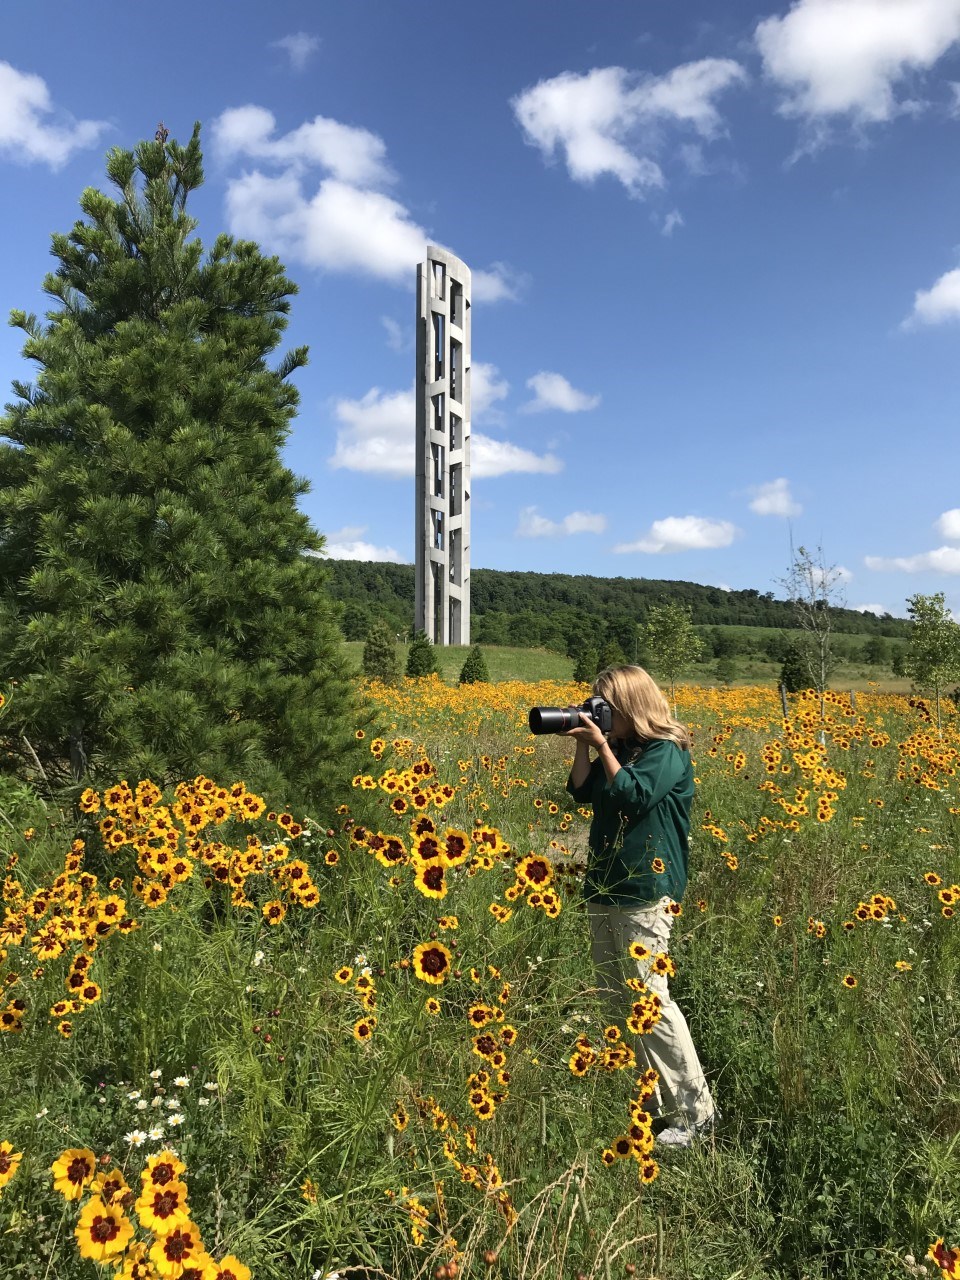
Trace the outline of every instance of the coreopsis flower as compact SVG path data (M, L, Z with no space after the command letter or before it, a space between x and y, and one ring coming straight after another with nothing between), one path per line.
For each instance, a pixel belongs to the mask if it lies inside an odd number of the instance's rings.
M197 1268L201 1277L210 1260L209 1256L203 1248L197 1228L192 1223L187 1222L156 1241L150 1251L150 1259L162 1280L181 1280L188 1268Z
M124 1258L122 1269L117 1273L117 1280L155 1280L156 1274L149 1259L148 1252L149 1247L146 1243L138 1242L129 1247Z
M543 888L552 882L553 876L553 867L549 859L538 855L530 854L515 865L515 876L518 881L536 888Z
M471 848L471 842L466 832L451 828L445 831L442 839L443 845L443 855L446 865L451 867L459 865L466 861L469 856Z
M146 1165L140 1175L144 1190L160 1188L179 1180L186 1170L186 1166L172 1150L165 1149L148 1158ZM209 1084L204 1086L209 1089Z
M54 1180L54 1188L67 1200L77 1200L92 1181L96 1173L97 1167L95 1153L89 1149L67 1149L55 1160L51 1168Z
M0 1143L0 1192L6 1186L16 1173L22 1158L22 1152L15 1152L10 1142L5 1140Z
M279 925L285 917L287 909L283 902L279 900L271 900L264 904L262 910L262 914L268 925L273 926Z
M202 1280L251 1280L251 1270L231 1254L226 1256L219 1262L212 1261L208 1263L203 1273Z
M188 1222L190 1212L187 1200L187 1187L182 1181L174 1180L158 1187L146 1183L136 1203L136 1210L141 1224L159 1236L167 1235L178 1225Z
M413 950L412 965L415 976L420 980L433 985L440 985L445 981L451 970L452 954L445 945L437 941L419 943Z
M448 891L448 885L446 879L444 866L439 863L428 862L417 864L414 880L414 886L425 896L438 899L445 897Z
M124 1199L130 1192L130 1188L120 1168L113 1168L108 1170L99 1172L91 1185L91 1191L95 1192L107 1205L116 1204L122 1204Z
M84 1204L75 1232L78 1248L82 1257L103 1264L118 1258L124 1251L133 1234L133 1227L120 1206L107 1204L95 1194Z

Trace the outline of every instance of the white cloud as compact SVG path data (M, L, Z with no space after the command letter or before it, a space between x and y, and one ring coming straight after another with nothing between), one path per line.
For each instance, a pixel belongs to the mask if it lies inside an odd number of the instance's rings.
M560 373L541 371L529 378L526 384L535 394L535 398L521 406L520 413L532 413L553 410L569 413L586 411L597 407L602 399L600 395L590 395L574 388Z
M65 112L55 110L47 84L40 76L18 70L5 61L0 61L0 153L18 163L44 163L54 170L60 168L75 151L94 145L108 126L105 121L75 120Z
M359 186L378 186L393 179L392 172L386 162L386 145L379 136L361 127L346 125L332 119L320 116L279 137L275 137L276 119L272 112L255 104L225 110L214 122L212 132L214 146L221 158L227 160L244 157L301 169L314 166L328 170L334 178Z
M386 339L388 347L393 351L400 352L412 350L414 343L412 330L405 329L401 324L391 317L384 315L380 320L386 332Z
M518 301L521 293L527 286L528 278L525 274L514 270L503 262L493 262L489 268L473 270L471 274L471 285L472 301L489 304L504 301Z
M883 557L869 556L865 557L865 564L869 569L877 571L900 571L908 573L933 572L948 574L960 574L960 547L942 546L931 551L903 557Z
M817 589L829 590L839 584L845 584L851 581L855 575L843 565L825 566L811 565L809 577L811 585Z
M501 377L496 366L486 362L475 362L471 365L470 374L471 420L476 421L486 419L490 422L499 421L501 413L494 407L498 401L505 399L509 391L509 383Z
M856 123L883 122L906 110L916 109L917 103L896 99L893 88L910 74L928 70L960 37L960 0L796 0L785 16L765 18L756 27L755 38L767 75L784 93L780 109L783 114L821 121L833 116L846 116Z
M935 522L935 527L941 536L949 542L960 542L960 508L955 508L942 513Z
M228 183L227 213L231 231L238 236L263 241L290 258L315 268L337 272L357 272L396 283L410 283L415 264L425 256L426 232L410 220L407 210L398 202L380 192L362 189L333 179L325 179L312 197L305 196L299 176L291 170L274 178L256 170Z
M425 257L428 234L401 202L379 190L395 180L382 137L368 130L319 115L283 135L276 135L276 116L266 108L251 104L224 111L212 124L213 146L221 161L251 160L277 169L253 168L227 181L226 207L229 226L234 235L261 241L288 258L321 270L362 274L399 284L413 284L415 265ZM526 278L497 261L489 268L472 272L474 300L488 302L515 299ZM315 191L308 183L311 168L323 171Z
M515 531L517 536L533 538L544 537L567 536L580 533L601 533L607 528L607 518L601 514L575 511L564 517L558 521L554 521L540 515L536 506L528 506L521 510L517 527Z
M667 214L663 221L661 229L661 234L669 238L675 229L684 225L684 220L679 210L674 209Z
M802 506L794 500L790 492L788 479L778 478L774 480L751 488L753 496L749 506L755 514L787 517L798 515L802 512Z
M392 546L380 547L362 539L362 535L367 531L367 526L348 526L325 535L325 552L329 558L341 560L386 561L394 563L408 563Z
M715 549L729 546L739 532L733 524L727 521L691 516L669 517L653 522L648 532L640 539L631 543L618 544L613 550L618 553L641 552L649 554L659 554L698 549Z
M510 102L528 143L538 147L548 161L560 150L573 180L589 184L605 173L614 176L634 197L665 185L664 173L653 156L661 147L663 125L686 125L706 139L721 133L722 121L713 100L725 89L747 78L738 63L725 59L706 59L679 66L660 77L631 72L621 67L596 68L584 74L565 72L521 92Z
M881 617L889 613L887 607L878 603L868 603L852 606L853 610L863 613L870 613L878 617Z
M944 273L928 290L919 290L915 295L913 310L902 327L911 328L924 324L929 325L937 324L952 320L960 319L960 267Z
M304 70L312 55L319 49L321 42L319 37L303 32L297 32L272 42L271 47L278 48L285 52L289 58L291 66L297 72Z
M389 393L374 387L359 400L341 399L335 403L334 414L339 426L334 454L329 460L331 467L407 479L413 476L415 468L415 394L413 389ZM471 432L471 473L473 478L490 478L509 473L531 473L551 474L562 470L563 462L551 453L540 455L507 442L496 440L476 432Z
M563 469L563 461L551 453L539 455L529 450L473 432L471 436L471 473L474 478L490 478L510 473L555 474Z

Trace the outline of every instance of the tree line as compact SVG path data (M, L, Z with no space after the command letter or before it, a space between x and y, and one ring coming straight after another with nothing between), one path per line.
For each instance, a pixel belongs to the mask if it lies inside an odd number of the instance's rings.
M755 590L728 591L693 583L667 580L474 569L471 573L472 638L480 644L546 648L575 657L584 647L599 652L614 646L630 661L640 661L644 629L654 608L667 603L687 608L707 651L715 657L757 656L780 662L787 655L783 633L798 629L794 604ZM385 620L399 636L413 634L414 566L379 562L329 561L326 566L332 592L342 605L341 627L347 640L365 640L374 621ZM829 611L837 656L886 666L909 635L909 621L832 606ZM758 628L754 636L728 628Z

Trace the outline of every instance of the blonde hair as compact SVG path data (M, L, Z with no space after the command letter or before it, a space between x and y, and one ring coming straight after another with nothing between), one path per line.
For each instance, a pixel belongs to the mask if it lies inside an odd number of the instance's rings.
M635 736L642 741L665 739L675 742L679 747L690 750L691 738L688 729L672 716L668 701L647 671L638 665L627 665L607 669L598 674L593 684L593 693L602 697L631 724Z

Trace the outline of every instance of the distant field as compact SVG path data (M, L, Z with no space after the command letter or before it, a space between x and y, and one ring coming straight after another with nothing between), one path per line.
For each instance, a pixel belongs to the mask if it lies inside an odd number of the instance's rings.
M573 661L561 654L546 650L504 646L481 646L493 682L507 681L569 680L572 676ZM894 678L887 669L857 663L840 665L830 683L832 688L848 690L865 690L871 687L886 693L907 693L911 686L908 680ZM741 657L733 660L737 675L732 685L776 685L780 671L779 664L761 659ZM438 662L445 683L456 683L468 651L466 646L437 647ZM706 663L693 665L683 682L709 687L717 685L715 659ZM363 642L345 642L346 651L359 669L362 660ZM407 648L400 644L401 668L405 665Z

